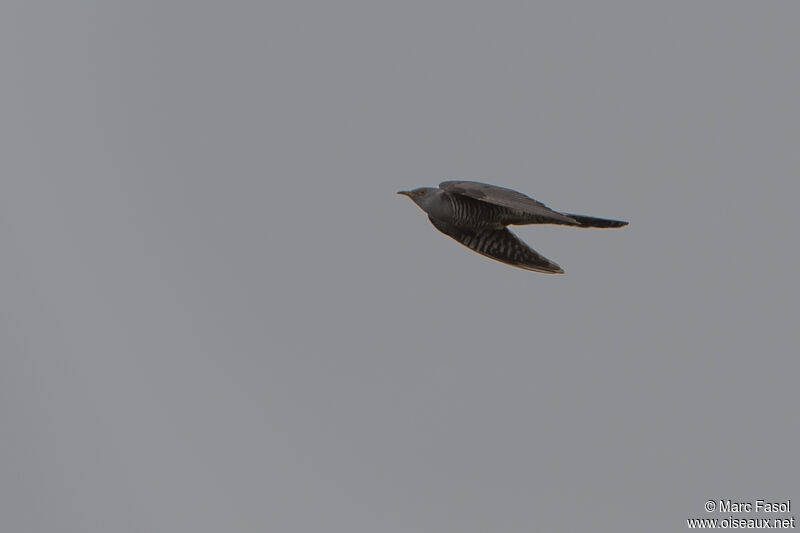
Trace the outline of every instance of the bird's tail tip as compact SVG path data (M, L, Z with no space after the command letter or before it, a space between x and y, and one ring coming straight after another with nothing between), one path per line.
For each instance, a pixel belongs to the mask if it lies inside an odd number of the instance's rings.
M576 220L580 225L580 227L605 228L613 228L624 227L630 223L627 221L617 220L600 218L573 214L568 214L568 216Z

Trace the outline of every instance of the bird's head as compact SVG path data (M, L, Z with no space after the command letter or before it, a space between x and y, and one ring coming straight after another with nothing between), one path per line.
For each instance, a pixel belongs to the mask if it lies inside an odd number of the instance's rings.
M427 211L434 201L437 195L435 193L439 191L439 189L430 187L421 187L408 191L398 191L398 194L406 195L420 207L424 210Z

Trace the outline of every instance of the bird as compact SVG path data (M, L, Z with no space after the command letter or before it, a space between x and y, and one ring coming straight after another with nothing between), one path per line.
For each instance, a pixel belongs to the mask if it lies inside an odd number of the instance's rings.
M528 246L508 229L508 225L553 224L587 228L616 228L628 225L627 221L599 218L555 211L544 204L515 190L475 181L449 180L440 183L438 188L422 187L397 193L408 197L427 214L430 221L436 229L477 253L506 264L526 270L544 273L560 274L565 272L559 265L543 256Z

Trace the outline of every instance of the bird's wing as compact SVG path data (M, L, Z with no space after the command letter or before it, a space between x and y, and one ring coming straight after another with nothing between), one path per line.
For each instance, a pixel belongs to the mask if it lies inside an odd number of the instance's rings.
M488 203L525 212L530 214L549 218L554 221L574 225L580 225L577 221L568 215L552 210L544 204L517 191L493 185L471 181L444 181L438 185L443 190L450 193L459 194Z
M476 252L493 259L522 269L546 273L563 273L562 269L555 263L542 256L528 246L507 229L485 229L477 230L456 226L431 217L429 217L432 224L440 231Z

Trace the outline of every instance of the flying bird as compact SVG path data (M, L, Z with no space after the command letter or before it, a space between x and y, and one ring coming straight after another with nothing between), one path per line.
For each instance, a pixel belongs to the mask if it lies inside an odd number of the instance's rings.
M526 270L547 273L564 273L560 266L536 252L507 229L507 225L554 224L589 228L613 228L625 226L629 222L559 212L549 208L544 204L517 191L493 185L471 181L445 181L439 184L439 188L422 187L408 191L398 191L398 194L406 195L428 214L429 220L438 230L474 251L495 260Z

